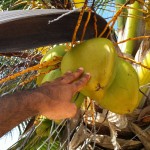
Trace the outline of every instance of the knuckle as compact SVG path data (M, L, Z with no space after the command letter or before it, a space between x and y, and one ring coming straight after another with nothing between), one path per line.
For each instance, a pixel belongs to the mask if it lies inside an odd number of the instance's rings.
M73 73L71 71L67 71L64 75L64 76L68 76L69 75Z
M83 83L83 81L79 80L81 81L76 82L75 85L76 88L82 87Z
M87 81L86 77L83 77L79 80L81 84L87 83L85 82Z

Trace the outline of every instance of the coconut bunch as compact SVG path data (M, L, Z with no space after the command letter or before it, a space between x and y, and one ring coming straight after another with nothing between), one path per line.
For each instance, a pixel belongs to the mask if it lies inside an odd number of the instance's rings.
M59 57L57 56L63 57L61 63L60 68L52 71L44 75L39 76L37 79L37 84L40 85L46 82L51 81L68 71L74 71L80 67L84 67L85 73L88 72L91 74L91 78L87 85L79 92L83 95L83 100L77 101L77 105L81 105L84 99L84 96L89 98L95 100L97 104L104 108L109 110L118 114L125 114L132 113L134 109L138 106L139 102L138 95L139 84L138 77L136 72L130 63L118 57L114 46L112 42L105 38L95 38L83 42L78 44L68 51L66 46L62 45L61 46L57 46L51 50L42 58L41 63L50 60L54 57ZM49 71L52 66L48 67L49 68L39 70L40 73Z

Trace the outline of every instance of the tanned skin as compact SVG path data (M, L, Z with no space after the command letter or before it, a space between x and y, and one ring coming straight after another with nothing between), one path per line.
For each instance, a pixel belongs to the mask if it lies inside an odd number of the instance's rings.
M71 102L71 100L74 94L79 91L86 85L90 78L90 74L83 74L83 68L79 68L76 72L72 73L73 72L68 72L61 77L52 82L49 82L35 89L31 90L18 92L11 95L7 95L2 97L0 100L0 137L2 136L20 123L30 117L40 114L45 116L50 119L54 119L56 120L73 117L76 114L77 108L75 104Z

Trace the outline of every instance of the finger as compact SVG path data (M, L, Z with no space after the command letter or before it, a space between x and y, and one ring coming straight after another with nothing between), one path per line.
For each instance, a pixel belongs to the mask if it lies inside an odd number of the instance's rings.
M78 80L73 83L72 82L73 89L75 93L78 91L79 91L87 84L90 79L90 75L91 74L87 73L85 74Z
M78 70L74 72L75 73L69 72L65 73L62 80L63 83L71 83L77 79L82 75L84 71L83 68L78 68L80 69L76 69Z
M55 81L59 81L60 82L63 80L65 76L71 74L72 72L71 71L67 71L64 75L55 79Z
M57 81L61 82L64 78L65 76L73 72L69 71L67 72L62 76L55 79L55 81Z
M62 76L55 79L55 83L56 81L61 82L62 81L64 77Z

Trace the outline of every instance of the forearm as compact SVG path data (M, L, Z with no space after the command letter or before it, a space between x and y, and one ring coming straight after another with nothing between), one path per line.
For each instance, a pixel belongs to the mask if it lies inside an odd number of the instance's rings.
M0 137L7 132L16 126L20 123L28 118L37 114L38 114L38 111L36 109L36 99L38 103L38 99L36 98L40 98L40 96L37 91L38 90L33 90L29 91L24 91L18 92L14 94L10 95L7 96L7 95L1 98L0 99Z

